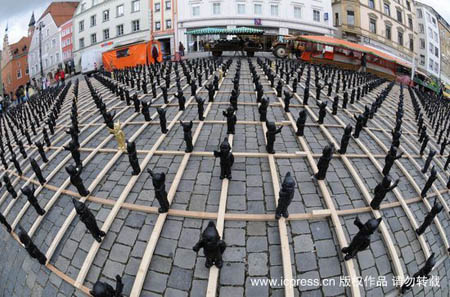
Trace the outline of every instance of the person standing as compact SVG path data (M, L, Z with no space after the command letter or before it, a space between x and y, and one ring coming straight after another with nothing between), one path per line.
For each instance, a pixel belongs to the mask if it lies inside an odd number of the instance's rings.
M158 58L159 56L159 52L156 45L154 47L153 45L152 52L152 56L154 60L154 62L159 64Z
M179 45L179 51L181 56L184 56L185 54L185 48L182 42L180 40Z
M61 67L59 74L59 76L62 86L65 86L65 73L63 69Z
M366 55L367 54L363 53L361 59L361 67L359 71L362 72L366 72L367 70L367 66Z

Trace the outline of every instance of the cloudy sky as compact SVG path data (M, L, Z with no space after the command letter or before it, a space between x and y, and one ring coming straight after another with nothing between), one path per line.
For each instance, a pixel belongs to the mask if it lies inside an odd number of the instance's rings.
M16 42L23 36L27 34L27 28L32 12L34 11L37 20L51 1L52 0L0 0L0 48L2 47L6 24L8 23L9 29L9 39L10 43ZM450 5L448 5L448 0L419 0L431 6L446 19L446 20L450 25Z

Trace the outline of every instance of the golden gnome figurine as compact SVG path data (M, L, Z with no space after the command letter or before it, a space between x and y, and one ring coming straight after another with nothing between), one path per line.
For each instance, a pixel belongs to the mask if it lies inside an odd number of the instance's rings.
M122 152L126 152L125 137L125 135L122 129L121 128L120 121L116 121L118 122L114 123L114 129L112 129L108 128L109 132L114 135L116 140L118 144L118 149L122 151Z
M220 68L219 70L219 82L222 80L223 76L223 72Z

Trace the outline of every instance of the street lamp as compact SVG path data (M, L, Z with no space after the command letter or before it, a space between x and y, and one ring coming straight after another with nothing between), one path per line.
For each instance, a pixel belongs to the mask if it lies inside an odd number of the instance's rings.
M43 68L42 55L42 29L46 26L42 23L44 22L40 22L37 28L38 28L39 32L39 50L40 66L40 70L41 80L44 76Z

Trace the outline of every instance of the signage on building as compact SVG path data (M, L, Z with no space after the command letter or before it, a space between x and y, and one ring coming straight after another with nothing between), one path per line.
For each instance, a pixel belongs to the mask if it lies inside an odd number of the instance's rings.
M101 47L109 46L113 44L113 41L109 41L111 42L108 42L101 44Z
M254 18L254 25L257 26L261 26L262 24L262 20L260 18L256 18L255 20Z

